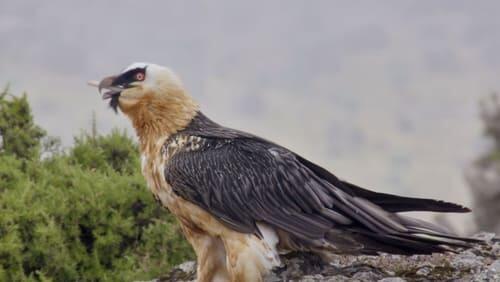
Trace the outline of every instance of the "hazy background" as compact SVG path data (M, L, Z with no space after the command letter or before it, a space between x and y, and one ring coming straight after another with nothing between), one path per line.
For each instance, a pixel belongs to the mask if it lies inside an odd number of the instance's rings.
M89 128L92 112L96 111L99 131L104 132L116 127L131 128L125 118L110 111L94 89L87 86L85 81L116 73L133 61L147 61L169 66L179 74L194 97L200 102L203 111L220 123L252 132L276 141L321 164L343 178L380 191L447 199L468 204L469 198L462 174L464 168L483 147L477 103L480 97L500 88L499 72L500 64L500 1L248 1L105 1L0 1L0 87L9 83L15 92L27 91L38 123L52 135L61 136L64 144L69 145L82 128ZM471 226L464 216L455 216L458 230L465 230Z

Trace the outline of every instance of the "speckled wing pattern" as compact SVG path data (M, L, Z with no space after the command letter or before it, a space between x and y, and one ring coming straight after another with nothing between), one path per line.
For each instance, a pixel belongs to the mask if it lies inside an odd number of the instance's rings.
M164 174L167 181L175 193L207 211L229 227L240 232L261 235L255 223L262 222L286 233L302 246L309 244L316 245L328 244L335 245L341 250L364 253L373 253L379 251L386 251L396 253L429 253L447 249L443 244L454 246L464 246L469 239L459 238L434 225L414 219L398 215L392 212L412 210L428 210L450 212L465 212L466 208L450 203L428 199L417 199L373 192L342 181L329 172L283 147L250 134L219 126L200 113L188 128L178 133L178 136L196 136L197 143L175 153L166 164Z

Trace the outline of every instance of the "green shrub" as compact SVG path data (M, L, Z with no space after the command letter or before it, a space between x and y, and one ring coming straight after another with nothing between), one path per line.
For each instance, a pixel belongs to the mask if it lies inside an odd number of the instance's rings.
M138 155L138 149L136 145L127 135L125 131L121 131L114 129L108 136L94 136L84 132L79 136L74 139L75 144L70 153L73 162L81 165L86 168L91 169L99 168L102 170L110 169L119 172L130 174L137 172L140 166Z
M20 158L26 159L38 157L37 156L39 152L40 140L47 134L41 128L34 124L30 106L24 93L20 98L9 94L9 88L5 88L0 94L0 135L2 138L2 142L1 149L6 153L13 154ZM7 95L11 99L6 99Z
M172 265L193 257L192 251L183 238L173 216L155 202L140 173L137 146L125 133L116 130L105 136L84 133L75 139L75 145L66 152L51 153L50 157L40 158L40 134L34 134L36 141L24 142L30 148L30 154L19 154L19 150L1 149L0 154L0 281L124 281L152 279L169 270ZM5 114L5 107L0 107L0 117ZM4 94L0 99L0 103L6 103ZM32 125L31 113L26 111Z

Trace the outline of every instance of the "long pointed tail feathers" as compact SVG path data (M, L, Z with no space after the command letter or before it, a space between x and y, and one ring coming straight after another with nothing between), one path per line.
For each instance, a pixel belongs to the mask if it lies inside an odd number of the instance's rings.
M369 249L370 240L374 240L387 246L385 247L377 246L379 251L392 253L411 254L429 254L439 252L455 252L460 249L466 249L478 244L484 243L484 241L479 239L458 236L441 226L429 222L380 209L376 211L377 206L372 206L371 214L376 216L382 223L391 221L395 223L399 224L399 228L390 230L387 232L373 232L373 230L357 230L366 238L371 238L366 242ZM370 201L364 199L360 202L367 206L371 206Z
M359 211L354 216L364 227L354 227L349 231L356 240L364 245L362 252L371 253L382 252L408 254L427 254L438 252L453 251L458 248L469 248L478 243L484 243L484 240L457 236L444 228L428 222L398 214L399 212L418 211L447 212L461 213L470 212L469 208L456 204L438 200L406 197L371 191L341 180L323 168L299 156L300 161L322 178L352 197L343 197L348 201L347 205Z

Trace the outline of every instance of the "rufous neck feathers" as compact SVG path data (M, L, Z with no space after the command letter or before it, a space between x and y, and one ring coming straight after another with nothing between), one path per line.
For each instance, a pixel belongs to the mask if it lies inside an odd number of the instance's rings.
M158 140L165 139L186 127L196 115L198 110L198 105L183 89L170 89L169 94L147 93L141 97L137 101L130 105L120 102L120 108L131 120L139 139L141 152L149 152L161 144L157 144Z

